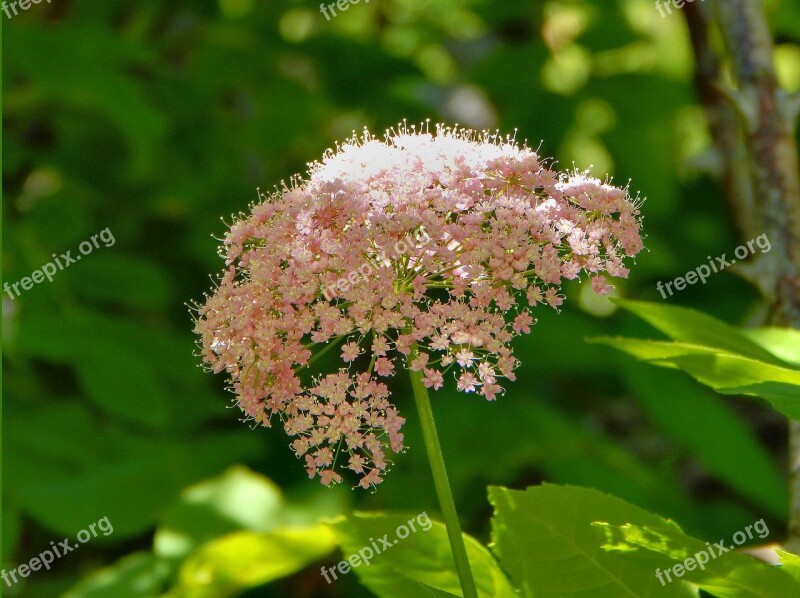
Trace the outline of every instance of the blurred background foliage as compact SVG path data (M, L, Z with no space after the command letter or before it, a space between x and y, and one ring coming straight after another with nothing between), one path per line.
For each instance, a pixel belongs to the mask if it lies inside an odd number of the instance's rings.
M715 180L705 117L694 96L692 55L681 13L661 17L651 0L371 0L327 21L314 0L186 0L55 0L3 21L3 281L14 282L108 226L117 240L13 301L3 296L4 431L3 458L3 561L11 568L107 515L115 533L100 537L9 590L9 596L149 596L165 593L183 575L201 583L203 571L237 564L226 588L174 591L173 596L224 596L251 585L248 596L368 596L352 575L328 587L318 569L341 559L317 529L315 550L305 550L302 538L282 539L283 572L263 569L268 558L246 561L251 539L228 533L258 533L355 509L435 513L435 495L407 386L394 388L410 446L374 495L342 486L330 491L308 481L283 432L244 426L220 378L204 374L198 366L186 301L201 298L221 264L215 249L228 221L258 196L354 131L428 119L511 132L560 164L609 174L649 198L644 207L647 252L642 254L619 295L661 302L655 286L739 245L733 219ZM756 402L719 397L681 373L657 369L583 340L600 334L650 334L645 324L573 283L561 315L543 309L533 333L516 344L524 366L504 397L492 404L448 390L436 393L434 406L464 528L485 543L488 539L487 484L521 488L544 480L598 488L675 520L694 536L717 540L763 516L778 541L785 521L785 420ZM667 300L693 306L735 324L758 316L759 296L747 281L728 270ZM775 60L786 90L800 90L800 4L793 0L767 1L778 45Z

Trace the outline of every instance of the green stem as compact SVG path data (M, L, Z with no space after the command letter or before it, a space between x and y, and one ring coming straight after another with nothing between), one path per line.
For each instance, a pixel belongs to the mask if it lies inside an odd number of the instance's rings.
M449 540L460 582L464 598L479 598L468 560L462 533L451 490L435 425L428 392L422 381L422 373L409 370L413 392L421 424L427 452L433 475L437 495L446 526ZM408 363L416 359L417 349L414 345Z

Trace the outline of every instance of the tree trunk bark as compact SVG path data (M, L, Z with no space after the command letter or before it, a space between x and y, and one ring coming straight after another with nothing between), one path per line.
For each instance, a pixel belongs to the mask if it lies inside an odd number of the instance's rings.
M758 266L759 283L769 302L769 323L776 326L800 328L800 168L794 133L797 115L796 101L780 89L773 63L773 43L762 0L714 0L715 17L726 44L736 87L726 89L722 81L722 66L709 41L710 18L706 6L695 3L685 5L685 12L697 61L698 89L709 111L712 132L723 160L723 179L741 231L750 238L765 232L771 244L771 251L760 256ZM788 548L797 551L800 547L800 423L791 420L789 439L790 492Z

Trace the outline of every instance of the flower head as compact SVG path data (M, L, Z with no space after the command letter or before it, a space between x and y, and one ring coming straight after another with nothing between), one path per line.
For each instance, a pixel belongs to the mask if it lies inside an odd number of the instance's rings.
M527 310L544 301L555 309L564 301L559 292L562 279L591 278L594 291L608 293L607 277L627 277L623 261L642 250L638 205L625 190L581 173L561 174L549 168L533 150L496 135L438 126L434 134L402 126L381 140L364 131L311 165L307 176L277 191L232 225L222 249L226 267L214 292L198 310L196 326L205 363L216 372L226 371L241 408L251 419L268 426L275 415L293 440L292 449L305 460L309 475L329 484L342 480L336 469L354 471L362 488L378 484L390 461L386 455L403 450L402 419L389 401L389 389L381 382L405 367L424 372L424 384L437 390L450 372L461 392L474 392L491 401L502 392L501 379L513 379L517 362L509 344L515 335L529 332L534 320ZM305 373L315 353L331 343L340 344L338 370L310 381Z

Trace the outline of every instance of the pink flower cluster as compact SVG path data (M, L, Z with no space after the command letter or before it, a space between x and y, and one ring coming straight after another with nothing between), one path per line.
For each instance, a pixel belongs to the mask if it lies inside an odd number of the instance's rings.
M459 390L493 400L502 392L501 379L513 380L518 362L509 346L513 336L529 332L534 320L527 309L543 302L556 309L562 302L560 283L587 274L597 294L611 290L604 275L625 278L629 273L622 260L642 250L638 204L626 191L580 173L560 174L546 166L534 151L499 136L437 126L435 134L402 126L381 141L365 131L310 165L308 177L275 192L233 225L225 238L223 251L226 267L214 292L198 310L196 332L201 336L202 358L214 372L227 371L240 406L248 417L268 427L273 415L278 415L297 455L305 459L309 478L319 475L324 485L343 480L336 468L353 470L364 488L379 484L389 462L386 454L403 450L402 419L390 400L385 380L406 367L421 373L425 386L438 390L452 374ZM314 379L307 372L316 352L338 346L341 362L338 370ZM369 272L352 285L339 285L333 298L323 292L352 272ZM391 250L401 240L408 246L401 252Z

